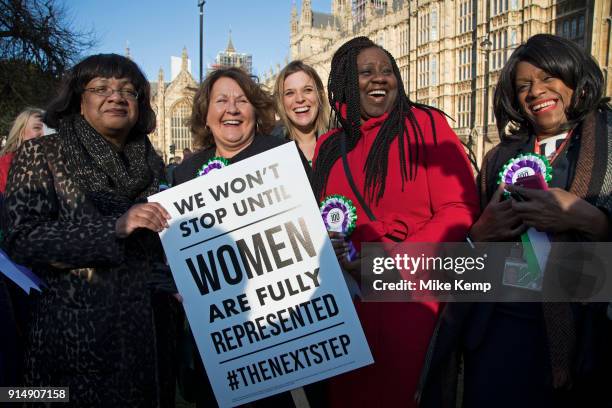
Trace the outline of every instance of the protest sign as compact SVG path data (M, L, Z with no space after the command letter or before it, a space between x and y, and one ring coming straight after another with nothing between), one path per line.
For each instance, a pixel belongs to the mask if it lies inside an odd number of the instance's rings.
M171 214L170 227L160 234L164 249L210 381L220 406L235 406L331 377L373 363L372 357L307 179L294 142L281 146L154 195L149 200L163 205Z

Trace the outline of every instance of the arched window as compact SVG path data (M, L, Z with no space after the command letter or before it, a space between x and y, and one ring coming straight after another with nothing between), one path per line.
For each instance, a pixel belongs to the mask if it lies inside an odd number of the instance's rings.
M187 125L187 121L190 117L191 113L191 106L185 99L176 104L171 113L171 143L174 144L177 152L181 151L185 148L191 148L191 134L188 126Z

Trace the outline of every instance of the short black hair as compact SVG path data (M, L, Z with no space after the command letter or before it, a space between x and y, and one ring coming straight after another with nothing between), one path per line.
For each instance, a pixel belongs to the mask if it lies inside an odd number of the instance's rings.
M594 58L572 41L561 37L549 34L538 34L531 37L514 51L502 69L494 94L494 111L500 136L504 139L506 126L511 122L515 125L511 131L515 135L523 135L533 132L533 127L522 110L518 101L515 82L517 66L520 62L527 62L562 80L566 85L573 90L573 95L566 113L568 120L568 128L582 121L587 114L606 104L608 99L603 96L604 79L601 71Z
M81 97L87 84L94 78L98 77L107 78L128 79L138 93L138 103L139 113L137 122L133 129L141 133L148 134L154 131L156 124L155 114L150 103L150 84L136 63L125 57L117 54L97 54L85 58L68 71L62 80L57 96L52 100L46 110L44 121L50 128L58 128L62 118L80 112Z

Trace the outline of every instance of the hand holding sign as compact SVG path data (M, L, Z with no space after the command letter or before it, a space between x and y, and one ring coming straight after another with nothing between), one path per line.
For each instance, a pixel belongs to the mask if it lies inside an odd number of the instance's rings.
M141 228L145 228L155 232L159 232L168 227L168 220L171 218L169 213L158 203L142 203L134 205L116 221L115 230L117 237L121 238L125 238L131 234L136 229Z
M220 406L240 405L317 381L370 364L373 360L326 232L295 145L289 143L231 165L214 169L214 177L200 177L150 197L149 201L162 204L171 213L170 227L160 233L165 252L179 291L184 299L183 304L210 381Z

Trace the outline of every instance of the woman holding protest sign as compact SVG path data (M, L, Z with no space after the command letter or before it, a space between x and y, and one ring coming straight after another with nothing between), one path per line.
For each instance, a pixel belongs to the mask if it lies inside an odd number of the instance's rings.
M612 113L603 94L603 75L593 58L572 41L548 34L537 34L516 49L502 70L494 97L494 107L501 143L486 155L478 181L483 212L468 234L473 241L501 241L516 242L521 251L529 245L534 232L545 233L553 243L547 264L559 256L553 242L609 241L612 183L608 176L612 170L612 155L609 149L612 132ZM605 406L610 402L609 385L611 380L610 359L610 323L606 318L606 304L548 303L481 303L470 305L449 305L441 322L440 334L423 400L425 407L440 406L440 390L451 389L443 383L457 378L442 362L449 361L451 353L462 354L465 365L463 399L465 407L544 407ZM505 274L498 279L505 282L511 255L507 255L506 264L495 268ZM532 177L523 179L512 176L528 166ZM543 287L555 272L543 267ZM519 186L532 179L540 181L527 188Z
M71 404L79 406L102 407L113 406L148 407L161 405L152 304L154 293L171 293L177 291L161 256L163 252L157 234L167 226L168 214L160 205L145 203L148 196L158 191L164 165L146 136L155 128L155 116L150 104L149 83L133 60L114 54L100 54L86 58L74 66L63 80L59 93L45 114L45 123L58 130L57 134L26 141L14 158L8 184L4 215L7 224L6 249L15 261L28 266L46 281L48 287L36 301L26 355L26 386L69 386Z
M327 130L327 123L329 115L329 110L322 81L316 71L310 66L297 59L288 64L279 74L275 82L274 96L276 111L285 127L285 137L295 141L306 158L311 162L314 154L317 138Z
M251 157L284 144L288 141L268 135L274 126L274 106L272 98L243 70L234 67L215 70L207 76L195 95L191 120L191 129L194 135L194 142L201 149L182 162L175 170L173 185L177 185L201 176L205 177L215 170ZM215 406L216 401L198 353L195 357L196 377L195 401L198 407ZM256 406L292 406L292 400L288 392L258 401ZM304 168L308 175L310 167L304 156L300 153Z
M239 161L283 144L283 141L268 136L274 125L274 108L272 99L245 72L238 68L218 69L209 74L198 90L195 96L191 121L191 129L194 135L194 143L202 149L185 160L175 169L174 178L178 184L208 173L216 166L222 166Z
M365 37L358 37L343 44L333 56L328 87L329 102L335 116L336 128L318 139L313 170L313 187L318 200L333 194L345 196L355 204L357 220L350 239L358 252L362 242L437 242L462 240L476 214L477 200L470 167L460 142L448 125L442 113L436 109L411 102L406 95L396 62L388 52ZM334 406L414 406L414 394L427 347L438 313L438 305L434 303L369 303L357 301L356 307L375 361L373 365L331 379L329 388L330 404ZM342 253L339 258L344 269L359 275L359 257L348 263ZM333 234L333 238L342 238L341 234ZM344 244L335 246L341 252Z

